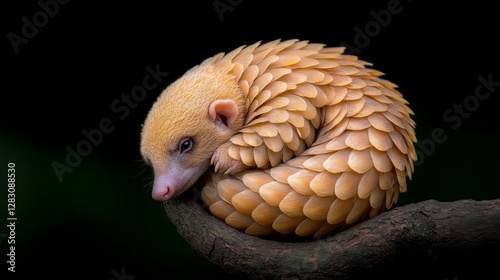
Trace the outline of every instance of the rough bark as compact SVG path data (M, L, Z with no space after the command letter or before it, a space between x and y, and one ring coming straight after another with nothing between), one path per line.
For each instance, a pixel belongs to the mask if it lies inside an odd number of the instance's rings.
M497 274L497 263L500 246L500 199L485 201L463 200L452 202L441 202L430 200L394 208L341 232L325 238L298 242L282 241L275 241L247 235L228 226L222 221L212 216L194 196L186 195L164 204L169 218L176 226L179 233L198 253L233 276L244 279L353 279L377 276L392 279L427 277L424 279L462 279L469 276L474 278L491 273Z

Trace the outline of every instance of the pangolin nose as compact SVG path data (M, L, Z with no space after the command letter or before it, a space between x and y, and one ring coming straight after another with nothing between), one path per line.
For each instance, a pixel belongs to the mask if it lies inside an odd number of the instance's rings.
M167 185L163 185L165 186L158 187L154 187L152 192L152 196L155 200L164 202L165 201L166 201L172 197L173 193L172 187Z

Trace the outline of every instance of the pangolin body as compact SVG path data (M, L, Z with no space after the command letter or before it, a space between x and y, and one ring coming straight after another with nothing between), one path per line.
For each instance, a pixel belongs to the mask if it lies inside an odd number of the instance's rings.
M221 53L204 61L196 69L207 67L217 72L229 74L237 84L236 95L242 100L243 118L226 142L218 147L211 157L213 172L207 173L201 196L211 213L231 226L251 235L266 236L277 234L320 237L346 228L365 219L373 217L392 206L397 200L400 192L406 192L406 177L411 178L416 158L413 113L394 83L381 78L382 73L368 67L372 64L359 60L356 56L343 54L343 48L297 40L276 40L264 44L260 42L238 48L227 54Z

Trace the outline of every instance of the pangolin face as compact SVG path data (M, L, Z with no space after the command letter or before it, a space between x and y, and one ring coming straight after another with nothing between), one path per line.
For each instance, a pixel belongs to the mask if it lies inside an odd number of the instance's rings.
M232 78L221 78L219 73L213 73L212 67L195 67L164 90L152 107L143 125L141 137L141 153L145 161L154 168L154 181L152 195L155 200L165 201L182 193L188 189L209 169L211 157L215 150L230 138L234 131L227 128L227 121L233 117L224 115L226 111L238 114L238 109L228 111L227 107L221 106L216 106L223 115L212 113L214 104L221 104L219 98L227 98L238 93L236 84Z
M152 197L156 200L165 201L184 192L192 186L210 166L210 155L203 152L214 149L216 144L210 139L201 136L198 132L193 129L186 129L177 134L171 134L167 132L163 132L161 136L154 140L146 132L143 140L144 146L149 148L143 149L143 156L145 161L152 165L154 172L154 179Z

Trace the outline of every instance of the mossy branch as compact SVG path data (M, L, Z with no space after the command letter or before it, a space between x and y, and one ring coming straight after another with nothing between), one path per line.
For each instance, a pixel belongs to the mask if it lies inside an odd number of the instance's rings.
M394 208L337 234L324 238L301 242L288 242L268 240L247 235L230 227L206 211L202 204L191 196L183 196L165 203L165 209L169 218L176 226L179 233L198 253L231 275L243 279L353 279L378 276L387 279L404 279L417 277L426 277L425 279L450 279L459 278L465 275L476 277L497 271L498 252L500 248L500 199L485 201L463 200L452 202L441 202L430 200Z

